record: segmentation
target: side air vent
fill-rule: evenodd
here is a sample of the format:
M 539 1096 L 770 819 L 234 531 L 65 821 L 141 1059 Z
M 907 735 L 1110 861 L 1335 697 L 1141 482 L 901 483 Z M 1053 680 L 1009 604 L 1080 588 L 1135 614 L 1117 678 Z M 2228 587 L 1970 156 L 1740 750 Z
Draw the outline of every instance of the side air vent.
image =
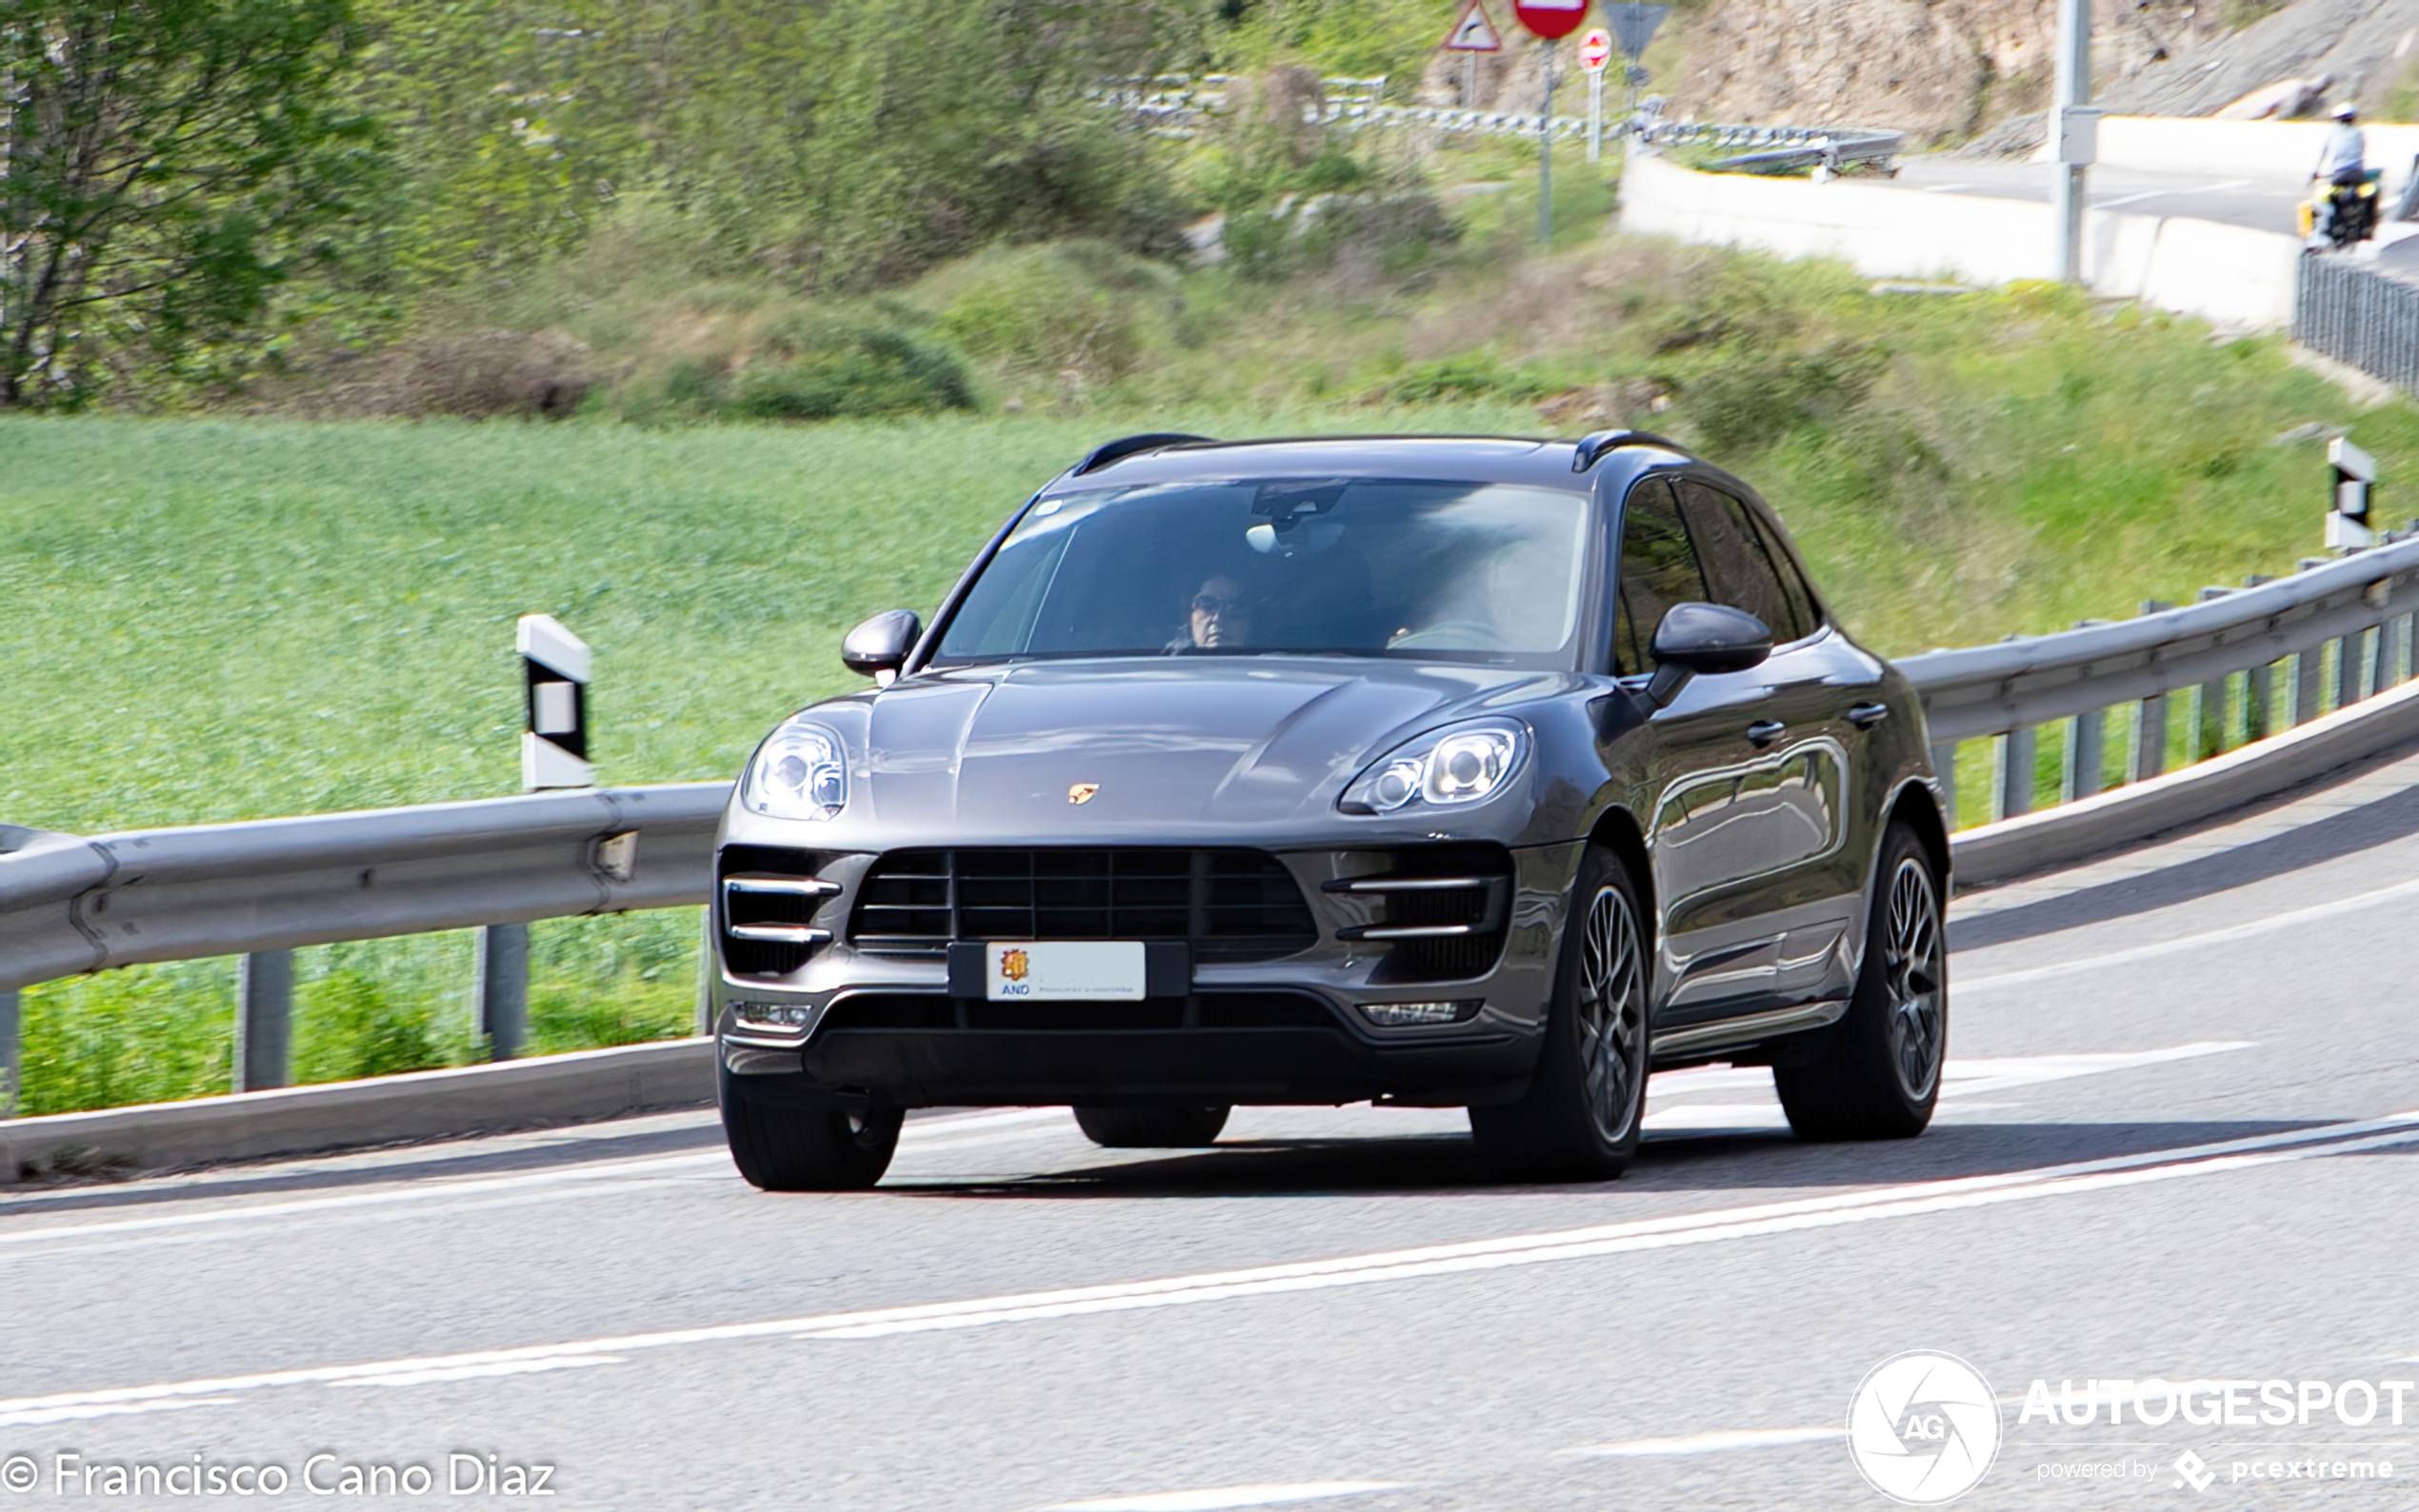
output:
M 727 968 L 737 975 L 788 976 L 831 939 L 830 932 L 812 924 L 823 905 L 841 891 L 840 885 L 814 875 L 823 859 L 816 853 L 781 847 L 731 846 L 719 856 L 714 902 Z
M 1376 980 L 1396 982 L 1461 980 L 1485 974 L 1501 955 L 1508 925 L 1512 880 L 1509 855 L 1497 846 L 1436 846 L 1395 853 L 1390 870 L 1373 875 L 1335 879 L 1323 885 L 1323 891 L 1375 903 L 1374 919 L 1337 929 L 1338 939 L 1389 945 Z

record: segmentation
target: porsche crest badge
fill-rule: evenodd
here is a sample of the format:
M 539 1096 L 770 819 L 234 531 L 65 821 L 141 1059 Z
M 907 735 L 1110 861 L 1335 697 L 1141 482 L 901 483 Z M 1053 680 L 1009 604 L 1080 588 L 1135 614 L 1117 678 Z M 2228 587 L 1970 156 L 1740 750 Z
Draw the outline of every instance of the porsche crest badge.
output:
M 1090 801 L 1099 790 L 1099 785 L 1092 783 L 1078 783 L 1070 786 L 1068 791 L 1067 800 L 1071 805 L 1082 805 Z

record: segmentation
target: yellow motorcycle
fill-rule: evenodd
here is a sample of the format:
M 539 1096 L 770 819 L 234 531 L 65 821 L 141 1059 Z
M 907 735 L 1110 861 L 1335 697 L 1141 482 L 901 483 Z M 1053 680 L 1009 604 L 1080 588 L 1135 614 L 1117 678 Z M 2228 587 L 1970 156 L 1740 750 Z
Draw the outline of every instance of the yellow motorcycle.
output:
M 2323 180 L 2316 183 L 2309 199 L 2297 207 L 2298 227 L 2306 247 L 2341 249 L 2373 237 L 2379 222 L 2382 169 L 2367 169 L 2360 183 L 2348 185 Z

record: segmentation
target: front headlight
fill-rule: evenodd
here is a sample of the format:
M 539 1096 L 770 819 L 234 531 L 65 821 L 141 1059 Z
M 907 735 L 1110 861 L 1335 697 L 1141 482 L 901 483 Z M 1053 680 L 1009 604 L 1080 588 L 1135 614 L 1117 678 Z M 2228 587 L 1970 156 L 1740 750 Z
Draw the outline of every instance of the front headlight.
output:
M 1529 738 L 1524 726 L 1504 721 L 1454 726 L 1416 738 L 1369 766 L 1346 790 L 1337 805 L 1345 813 L 1391 814 L 1418 802 L 1446 806 L 1480 802 L 1501 789 L 1526 759 Z
M 760 747 L 742 781 L 742 801 L 748 808 L 770 817 L 804 820 L 826 820 L 838 812 L 848 800 L 845 749 L 838 736 L 820 726 L 794 720 L 779 727 Z

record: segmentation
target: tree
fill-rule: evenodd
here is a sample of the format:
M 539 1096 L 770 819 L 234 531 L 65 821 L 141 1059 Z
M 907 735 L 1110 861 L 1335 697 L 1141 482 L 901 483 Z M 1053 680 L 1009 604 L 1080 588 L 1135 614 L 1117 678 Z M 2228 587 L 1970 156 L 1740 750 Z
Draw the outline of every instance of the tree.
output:
M 211 364 L 212 345 L 248 332 L 264 315 L 275 288 L 321 251 L 313 235 L 348 211 L 348 196 L 375 164 L 375 134 L 368 119 L 336 109 L 332 90 L 358 43 L 350 0 L 0 0 L 0 408 L 75 406 L 130 370 Z

